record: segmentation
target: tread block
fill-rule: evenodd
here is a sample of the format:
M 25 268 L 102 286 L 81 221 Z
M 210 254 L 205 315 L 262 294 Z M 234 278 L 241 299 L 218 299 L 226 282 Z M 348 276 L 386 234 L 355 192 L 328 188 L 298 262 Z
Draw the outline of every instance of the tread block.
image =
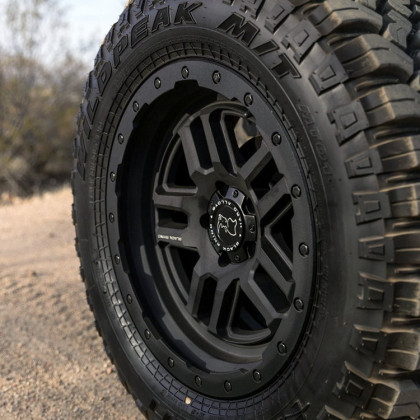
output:
M 410 82 L 410 87 L 414 89 L 415 91 L 420 92 L 420 74 L 417 72 L 412 78 Z
M 347 81 L 349 77 L 343 67 L 336 55 L 330 54 L 326 56 L 326 60 L 313 72 L 309 79 L 317 93 L 320 94 L 328 89 L 336 86 Z
M 356 220 L 357 224 L 369 222 L 383 218 L 389 218 L 391 215 L 389 200 L 387 194 L 382 192 L 376 192 L 372 193 L 353 193 L 353 202 L 357 207 L 356 216 Z
M 370 9 L 374 11 L 376 11 L 376 0 L 355 0 L 356 3 L 359 3 Z
M 363 378 L 347 361 L 343 370 L 343 378 L 341 382 L 337 383 L 333 393 L 340 399 L 351 403 L 360 408 L 383 418 L 388 418 L 392 403 L 398 394 L 398 390 L 392 388 L 386 384 L 375 381 L 375 383 Z
M 405 18 L 395 10 L 392 10 L 384 16 L 384 20 L 386 23 L 386 28 L 383 34 L 384 38 L 388 40 L 404 50 L 407 49 L 407 39 L 411 32 L 412 28 L 410 21 Z
M 420 317 L 420 283 L 417 278 L 413 278 L 406 281 L 399 281 L 395 283 L 395 291 L 394 308 L 397 313 L 401 313 L 407 315 L 411 317 Z
M 269 14 L 269 17 L 266 19 L 265 26 L 271 33 L 274 33 L 282 22 L 285 20 L 294 9 L 295 7 L 291 2 L 287 1 L 282 1 L 280 5 L 280 2 L 276 3 Z
M 343 106 L 336 109 L 329 114 L 331 122 L 335 122 L 337 128 L 336 137 L 340 145 L 344 143 L 347 140 L 361 131 L 369 127 L 369 122 L 362 105 L 360 101 L 357 101 L 352 104 Z
M 384 6 L 383 6 L 385 11 L 390 11 L 394 10 L 406 18 L 409 19 L 412 13 L 412 12 L 409 7 L 411 6 L 410 0 L 386 0 Z
M 420 184 L 416 182 L 416 184 L 400 186 L 389 191 L 389 195 L 392 208 L 392 213 L 394 217 L 416 217 L 420 216 Z
M 389 238 L 381 237 L 373 237 L 369 238 L 364 238 L 359 240 L 359 257 L 361 258 L 378 261 L 388 261 L 392 262 L 394 259 L 393 245 Z
M 293 51 L 295 60 L 299 63 L 302 61 L 303 57 L 307 52 L 321 37 L 321 35 L 315 27 L 308 21 L 304 20 L 299 23 L 293 30 L 286 35 L 282 42 L 285 47 L 290 47 Z
M 241 0 L 240 9 L 243 12 L 250 12 L 250 13 L 253 19 L 257 18 L 259 13 L 263 7 L 265 2 L 265 0 Z
M 358 283 L 360 288 L 358 308 L 372 310 L 392 311 L 394 299 L 394 284 L 365 273 L 359 273 L 359 281 Z
M 384 172 L 395 172 L 403 170 L 409 171 L 420 168 L 420 136 L 409 136 L 392 140 L 380 145 L 375 146 L 382 160 Z
M 319 414 L 317 415 L 316 420 L 344 420 L 347 418 L 346 417 L 337 412 L 328 406 L 324 406 Z
M 367 150 L 346 160 L 345 163 L 348 175 L 351 178 L 362 176 L 370 175 L 375 173 L 375 166 L 379 166 L 379 170 L 381 167 L 380 163 L 377 165 L 375 165 L 371 153 L 371 151 Z
M 343 376 L 342 381 L 336 384 L 333 392 L 339 399 L 350 402 L 358 406 L 365 407 L 372 396 L 374 391 L 374 384 L 362 378 L 351 370 L 350 366 L 346 363 L 342 370 Z
M 412 74 L 413 62 L 411 58 L 397 47 L 391 44 L 380 36 L 376 34 L 365 34 L 357 37 L 337 48 L 335 52 L 342 63 L 350 78 L 356 78 L 367 75 L 371 76 L 374 73 L 382 73 L 388 76 L 396 75 L 401 82 L 407 82 Z
M 371 126 L 387 125 L 394 124 L 414 124 L 417 128 L 420 115 L 420 96 L 406 84 L 397 84 L 385 86 L 375 90 L 361 99 L 361 102 L 367 114 Z
M 395 262 L 403 264 L 420 264 L 420 232 L 416 231 L 412 231 L 408 232 L 399 234 L 392 237 L 393 241 L 395 250 Z
M 404 415 L 413 418 L 419 418 L 420 414 L 420 384 L 418 381 L 410 380 L 403 380 L 400 384 L 400 392 L 395 402 L 395 406 L 392 412 L 392 418 L 400 417 Z
M 411 229 L 409 232 L 395 233 L 390 236 L 365 238 L 359 240 L 359 257 L 366 259 L 378 261 L 387 261 L 388 263 L 407 264 L 420 264 L 420 232 Z
M 393 189 L 389 191 L 390 200 L 392 204 L 408 201 L 415 201 L 419 200 L 420 196 L 420 183 L 413 183 L 415 184 L 401 186 Z
M 411 23 L 412 22 L 418 22 L 420 19 L 420 5 L 418 1 L 415 1 L 415 4 L 412 5 L 412 13 L 409 19 Z
M 418 351 L 416 352 L 409 352 L 404 350 L 392 349 L 386 352 L 385 361 L 386 365 L 392 366 L 399 369 L 403 369 L 407 371 L 413 371 L 418 369 L 419 355 Z
M 346 0 L 329 0 L 324 2 L 309 15 L 309 19 L 317 28 L 321 35 L 326 36 L 339 29 L 349 27 L 353 30 L 357 28 L 363 29 L 363 32 L 379 32 L 382 26 L 382 19 L 380 15 L 354 2 L 350 2 Z
M 383 331 L 377 330 L 367 329 L 361 326 L 355 326 L 353 330 L 352 335 L 350 339 L 350 344 L 356 351 L 373 359 L 380 363 L 385 359 L 387 343 L 387 335 Z

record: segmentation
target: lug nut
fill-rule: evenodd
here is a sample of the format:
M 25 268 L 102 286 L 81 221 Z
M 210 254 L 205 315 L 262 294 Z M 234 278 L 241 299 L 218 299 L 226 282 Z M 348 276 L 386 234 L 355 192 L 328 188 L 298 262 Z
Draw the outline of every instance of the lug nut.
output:
M 251 106 L 252 105 L 254 100 L 252 95 L 249 93 L 247 93 L 244 98 L 244 101 L 247 106 Z
M 228 381 L 227 380 L 224 384 L 224 389 L 225 387 L 226 392 L 231 392 L 232 390 L 232 386 L 230 382 Z
M 259 371 L 255 370 L 253 373 L 253 377 L 256 382 L 260 382 L 261 380 L 261 373 Z
M 174 360 L 171 358 L 168 359 L 168 364 L 170 368 L 173 368 L 174 366 Z
M 235 261 L 236 262 L 240 262 L 240 256 L 239 255 L 235 255 L 234 259 Z
M 116 264 L 120 264 L 121 263 L 121 259 L 119 255 L 116 255 L 114 258 L 114 259 L 116 263 Z
M 181 73 L 183 78 L 186 79 L 189 77 L 189 69 L 187 67 L 183 67 Z
M 116 180 L 116 174 L 113 172 L 111 172 L 110 175 L 110 180 L 113 182 L 117 181 Z
M 309 254 L 309 248 L 307 244 L 303 243 L 299 246 L 299 251 L 302 256 L 308 256 Z
M 300 312 L 303 311 L 304 307 L 304 302 L 301 300 L 303 299 L 297 298 L 294 302 L 295 309 Z
M 110 213 L 109 218 L 110 222 L 113 223 L 114 223 L 115 219 L 115 217 L 113 213 Z
M 295 185 L 292 188 L 292 196 L 296 199 L 300 197 L 302 193 L 301 188 L 299 186 Z
M 233 197 L 237 198 L 239 194 L 240 193 L 236 190 L 234 190 L 233 195 Z
M 278 133 L 274 133 L 272 137 L 272 143 L 276 146 L 280 145 L 282 141 L 282 136 Z
M 145 330 L 145 337 L 148 341 L 151 337 L 151 332 L 149 330 Z
M 128 304 L 132 304 L 132 302 L 133 300 L 131 295 L 129 293 L 127 296 L 127 302 Z
M 138 102 L 136 100 L 133 104 L 133 110 L 136 112 L 138 112 L 140 108 L 140 106 Z
M 119 134 L 118 137 L 118 142 L 121 144 L 123 144 L 125 139 L 124 140 L 124 136 L 121 134 Z
M 287 353 L 287 349 L 286 345 L 282 342 L 280 342 L 277 347 L 279 352 L 281 355 L 285 355 Z
M 202 381 L 200 377 L 198 376 L 195 377 L 195 382 L 198 387 L 201 387 L 202 383 Z
M 251 233 L 255 233 L 256 231 L 256 226 L 255 225 L 251 225 L 249 229 Z
M 217 71 L 213 73 L 213 81 L 216 85 L 217 84 L 221 82 L 221 76 L 220 72 Z
M 154 81 L 154 85 L 156 89 L 160 89 L 160 88 L 162 84 L 161 80 L 158 78 L 157 77 Z

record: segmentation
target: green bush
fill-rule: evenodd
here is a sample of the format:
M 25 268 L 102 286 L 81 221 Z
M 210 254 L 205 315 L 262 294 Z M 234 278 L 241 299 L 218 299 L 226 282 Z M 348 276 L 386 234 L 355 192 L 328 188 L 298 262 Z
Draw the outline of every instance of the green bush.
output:
M 8 1 L 3 14 L 6 18 L 5 36 L 0 40 L 0 192 L 8 191 L 14 194 L 26 195 L 50 184 L 68 180 L 72 164 L 71 152 L 76 123 L 76 118 L 86 72 L 85 66 L 70 52 L 66 51 L 61 22 L 63 14 L 55 0 L 25 0 L 21 2 Z

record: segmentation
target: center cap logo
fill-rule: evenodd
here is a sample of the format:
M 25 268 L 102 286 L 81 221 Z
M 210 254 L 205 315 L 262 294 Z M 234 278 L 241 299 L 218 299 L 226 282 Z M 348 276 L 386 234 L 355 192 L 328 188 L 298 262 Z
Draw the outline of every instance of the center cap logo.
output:
M 237 235 L 237 231 L 238 221 L 233 219 L 229 218 L 228 219 L 221 214 L 219 212 L 218 219 L 217 228 L 218 236 L 220 237 L 221 230 L 223 229 L 225 233 L 229 234 L 231 236 L 236 237 Z
M 212 242 L 219 248 L 224 251 L 229 252 L 234 251 L 240 247 L 243 237 L 243 218 L 239 207 L 232 201 L 225 199 L 221 199 L 212 206 L 210 210 L 210 227 L 209 232 Z

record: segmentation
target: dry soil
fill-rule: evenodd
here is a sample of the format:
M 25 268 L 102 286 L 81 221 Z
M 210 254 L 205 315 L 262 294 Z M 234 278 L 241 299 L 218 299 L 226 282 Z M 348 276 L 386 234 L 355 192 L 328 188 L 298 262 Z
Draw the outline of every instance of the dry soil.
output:
M 125 392 L 104 352 L 101 341 L 93 325 L 93 317 L 85 300 L 84 287 L 77 272 L 79 264 L 74 251 L 74 231 L 71 221 L 71 192 L 68 188 L 0 207 L 0 419 L 143 419 L 130 396 Z

